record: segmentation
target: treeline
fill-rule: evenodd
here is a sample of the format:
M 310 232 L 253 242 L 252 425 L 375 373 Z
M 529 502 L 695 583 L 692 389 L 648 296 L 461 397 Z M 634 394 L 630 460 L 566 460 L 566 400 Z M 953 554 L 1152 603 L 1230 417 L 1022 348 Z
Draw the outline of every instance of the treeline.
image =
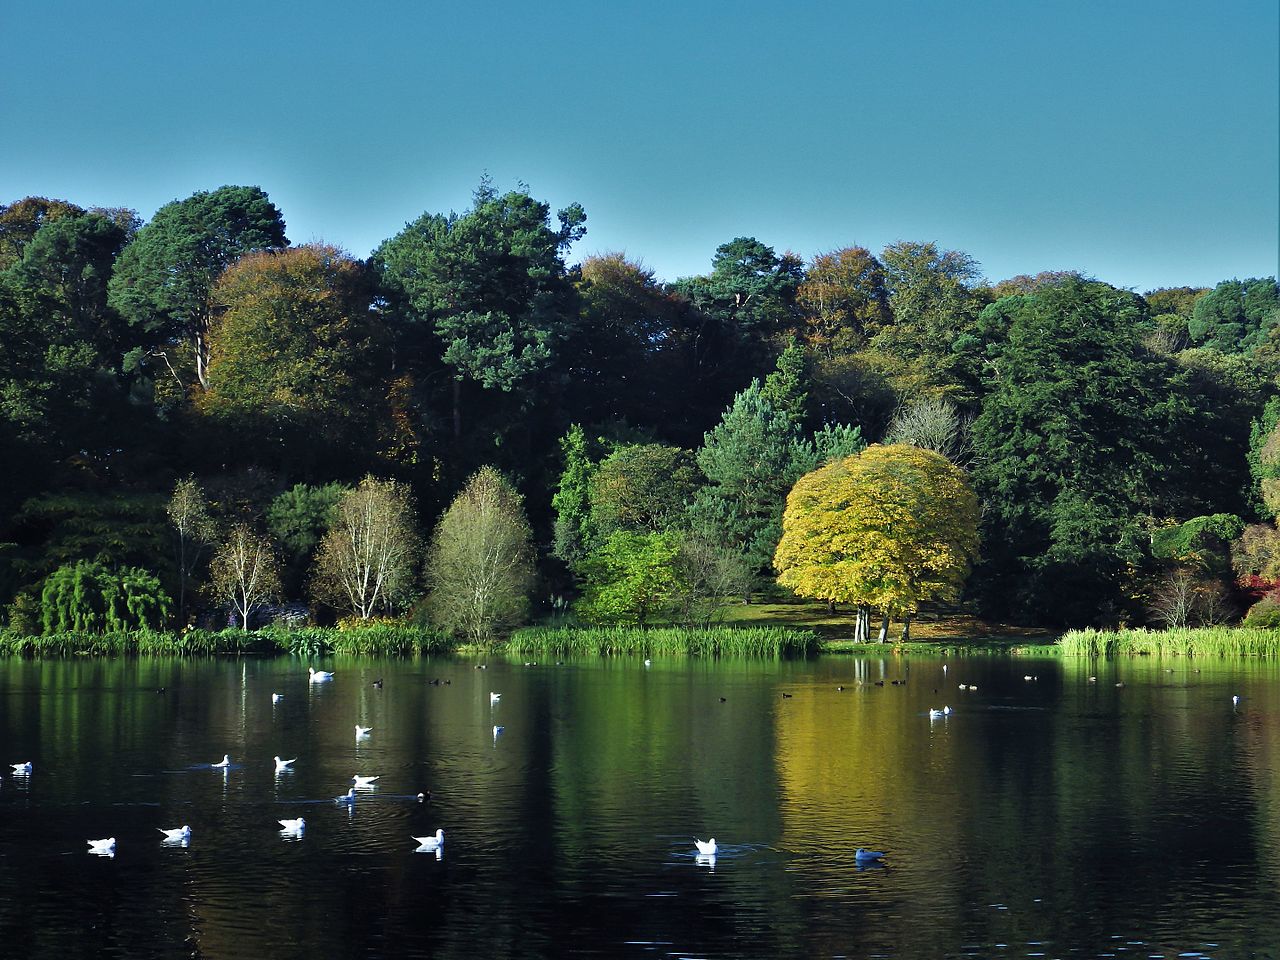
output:
M 0 208 L 0 598 L 12 628 L 35 632 L 208 621 L 249 623 L 270 604 L 278 617 L 408 617 L 476 637 L 552 611 L 599 623 L 713 620 L 725 601 L 777 589 L 773 563 L 786 497 L 796 479 L 871 442 L 907 443 L 937 451 L 966 471 L 981 504 L 981 555 L 966 592 L 989 615 L 1051 623 L 1196 623 L 1279 610 L 1280 540 L 1272 521 L 1280 504 L 1280 293 L 1273 277 L 1135 294 L 1071 272 L 985 282 L 973 257 L 926 242 L 897 242 L 876 253 L 856 245 L 804 259 L 743 237 L 719 246 L 707 274 L 665 282 L 620 253 L 569 260 L 587 220 L 578 204 L 552 214 L 524 188 L 502 193 L 483 182 L 463 214 L 422 214 L 362 262 L 327 244 L 289 245 L 282 214 L 258 187 L 226 187 L 165 205 L 145 225 L 131 212 L 30 197 Z M 360 499 L 382 507 L 383 534 L 401 550 L 373 595 L 353 589 L 339 538 L 355 550 Z M 454 603 L 477 570 L 477 530 L 495 539 L 500 595 L 480 613 Z M 258 590 L 244 588 L 254 556 L 261 561 Z

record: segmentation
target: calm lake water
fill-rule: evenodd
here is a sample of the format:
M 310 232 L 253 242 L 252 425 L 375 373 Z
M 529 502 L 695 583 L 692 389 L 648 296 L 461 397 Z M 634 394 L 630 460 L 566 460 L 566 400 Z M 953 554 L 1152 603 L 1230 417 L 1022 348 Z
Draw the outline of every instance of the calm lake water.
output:
M 15 957 L 973 957 L 1272 957 L 1280 955 L 1280 669 L 1256 662 L 963 660 L 826 658 L 812 662 L 586 661 L 536 665 L 458 660 L 329 661 L 335 681 L 311 685 L 299 660 L 91 660 L 0 663 L 0 954 Z M 350 809 L 332 802 L 356 773 L 381 777 Z M 443 855 L 417 852 L 410 837 L 445 830 Z M 693 838 L 714 836 L 722 848 L 713 865 L 694 858 Z M 886 866 L 860 870 L 853 854 L 859 845 L 886 851 Z M 192 827 L 189 847 L 165 846 L 157 827 Z M 116 836 L 115 858 L 91 856 L 85 840 Z M 281 835 L 277 819 L 305 817 L 302 839 Z M 276 776 L 275 755 L 298 758 L 294 771 Z M 31 760 L 31 776 L 14 778 L 8 764 Z M 946 705 L 953 715 L 931 721 L 927 709 Z M 357 743 L 356 723 L 374 727 Z M 227 753 L 231 768 L 210 768 Z

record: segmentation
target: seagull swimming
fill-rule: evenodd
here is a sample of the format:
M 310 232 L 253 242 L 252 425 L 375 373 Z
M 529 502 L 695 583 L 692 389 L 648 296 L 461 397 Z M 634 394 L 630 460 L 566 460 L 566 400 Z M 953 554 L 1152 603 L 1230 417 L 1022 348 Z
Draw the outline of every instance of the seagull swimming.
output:
M 884 852 L 867 850 L 863 848 L 857 848 L 855 855 L 855 860 L 859 863 L 868 863 L 882 860 L 885 856 Z
M 309 682 L 315 683 L 329 681 L 333 679 L 335 673 L 327 671 L 318 671 L 311 667 L 308 668 L 309 676 Z
M 274 759 L 276 772 L 280 772 L 287 771 L 296 761 L 296 757 L 289 760 L 282 760 L 279 756 L 275 756 Z
M 444 830 L 438 829 L 433 836 L 419 837 L 415 836 L 411 838 L 419 843 L 419 850 L 437 850 L 442 847 L 444 840 Z
M 493 737 L 496 739 L 501 734 L 505 731 L 505 727 L 501 725 L 493 725 Z
M 355 775 L 351 778 L 355 785 L 355 788 L 372 787 L 377 780 L 380 779 L 380 776 L 365 776 Z
M 301 833 L 305 828 L 306 824 L 305 819 L 300 817 L 296 819 L 283 819 L 276 821 L 282 826 L 283 832 L 296 833 Z
M 355 734 L 358 739 L 366 736 L 372 731 L 373 727 L 364 727 L 358 724 L 355 727 Z
M 231 762 L 228 755 L 224 754 L 223 759 L 219 762 L 210 765 L 214 768 L 229 768 Z
M 191 837 L 191 829 L 188 824 L 181 827 L 171 829 L 157 828 L 165 837 L 165 842 L 183 842 L 188 841 Z
M 272 693 L 272 701 L 273 705 L 277 703 L 282 699 L 282 695 L 278 693 Z
M 350 788 L 346 795 L 334 798 L 334 802 L 340 804 L 354 804 L 356 800 L 356 792 L 355 788 Z
M 33 767 L 31 761 L 26 762 L 11 764 L 14 776 L 15 775 L 31 774 Z
M 1232 695 L 1232 701 L 1233 707 L 1238 705 L 1240 698 L 1238 695 Z M 28 766 L 29 768 L 29 763 Z
M 501 693 L 491 692 L 490 695 L 490 700 L 491 704 L 499 702 L 501 699 Z
M 717 853 L 717 844 L 715 838 L 713 837 L 707 841 L 703 841 L 695 838 L 694 842 L 699 854 L 703 856 L 714 857 Z
M 89 853 L 101 856 L 114 856 L 116 841 L 115 837 L 111 837 L 102 839 L 85 841 L 89 844 Z

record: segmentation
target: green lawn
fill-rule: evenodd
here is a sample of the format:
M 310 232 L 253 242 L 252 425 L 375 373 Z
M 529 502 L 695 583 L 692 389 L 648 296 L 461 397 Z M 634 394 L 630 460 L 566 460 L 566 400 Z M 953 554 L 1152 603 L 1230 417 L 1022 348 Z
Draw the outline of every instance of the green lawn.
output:
M 931 651 L 941 653 L 960 648 L 970 648 L 1009 652 L 1056 652 L 1057 632 L 1040 628 L 1028 628 L 984 620 L 964 612 L 949 610 L 924 611 L 912 622 L 910 642 L 900 645 L 901 623 L 891 624 L 888 645 L 923 652 Z M 881 644 L 855 645 L 851 640 L 854 627 L 854 609 L 840 605 L 833 614 L 829 612 L 826 604 L 796 599 L 731 605 L 727 608 L 723 622 L 732 625 L 782 625 L 808 628 L 817 631 L 826 640 L 828 652 L 885 650 Z M 880 623 L 873 619 L 872 629 L 874 637 Z

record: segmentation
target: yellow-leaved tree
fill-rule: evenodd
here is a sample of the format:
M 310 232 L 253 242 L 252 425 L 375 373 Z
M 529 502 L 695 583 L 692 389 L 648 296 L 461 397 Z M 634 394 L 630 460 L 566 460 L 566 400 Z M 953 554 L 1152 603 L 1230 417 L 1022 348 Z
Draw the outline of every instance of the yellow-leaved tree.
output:
M 798 479 L 787 499 L 782 536 L 773 556 L 779 582 L 803 597 L 850 604 L 858 608 L 856 640 L 868 639 L 870 610 L 878 610 L 883 618 L 879 639 L 885 640 L 890 617 L 903 619 L 907 625 L 922 602 L 957 599 L 978 553 L 979 503 L 964 472 L 939 453 L 904 444 L 869 446 L 860 453 L 831 463 Z

